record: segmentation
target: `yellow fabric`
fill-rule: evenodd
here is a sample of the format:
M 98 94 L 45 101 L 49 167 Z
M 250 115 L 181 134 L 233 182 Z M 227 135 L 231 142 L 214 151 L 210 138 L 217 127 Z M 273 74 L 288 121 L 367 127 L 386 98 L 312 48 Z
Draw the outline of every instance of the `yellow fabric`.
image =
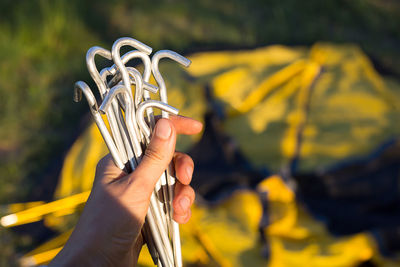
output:
M 300 157 L 299 168 L 305 172 L 333 164 L 346 157 L 362 155 L 370 152 L 385 140 L 400 133 L 400 126 L 396 122 L 400 114 L 400 84 L 395 82 L 388 83 L 379 75 L 366 55 L 356 45 L 335 45 L 323 43 L 317 43 L 308 51 L 302 48 L 284 48 L 275 46 L 246 51 L 216 52 L 205 52 L 192 55 L 193 67 L 188 72 L 198 79 L 205 79 L 206 83 L 210 83 L 213 96 L 221 103 L 227 117 L 223 121 L 222 128 L 238 142 L 240 149 L 251 162 L 257 166 L 267 166 L 274 171 L 291 161 L 295 157 Z M 302 142 L 298 143 L 301 135 Z
M 308 266 L 312 267 L 341 266 L 356 266 L 362 262 L 371 259 L 378 253 L 375 247 L 373 239 L 367 233 L 362 233 L 346 237 L 335 237 L 330 234 L 322 223 L 312 218 L 308 213 L 305 208 L 296 202 L 295 195 L 291 189 L 286 186 L 279 176 L 272 176 L 263 181 L 257 189 L 261 192 L 267 192 L 268 196 L 268 212 L 270 223 L 264 230 L 270 243 L 271 255 L 269 266 L 274 267 Z
M 187 71 L 192 75 L 196 77 L 208 75 L 225 70 L 238 65 L 249 66 L 255 69 L 261 68 L 267 65 L 281 65 L 290 63 L 300 58 L 304 55 L 305 49 L 293 49 L 278 45 L 266 47 L 253 50 L 243 51 L 206 52 L 197 53 L 188 57 L 193 61 L 190 67 Z
M 60 181 L 57 186 L 55 194 L 56 199 L 65 197 L 91 189 L 95 173 L 97 162 L 108 153 L 107 148 L 104 143 L 100 133 L 95 124 L 91 124 L 89 128 L 81 135 L 71 148 L 64 161 L 63 167 L 61 172 Z

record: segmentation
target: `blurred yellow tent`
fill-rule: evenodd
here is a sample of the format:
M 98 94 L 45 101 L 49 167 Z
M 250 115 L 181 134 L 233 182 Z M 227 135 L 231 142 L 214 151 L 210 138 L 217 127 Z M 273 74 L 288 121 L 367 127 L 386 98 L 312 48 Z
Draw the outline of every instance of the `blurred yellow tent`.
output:
M 399 84 L 387 79 L 386 81 L 376 72 L 368 58 L 356 45 L 345 45 L 315 44 L 311 49 L 295 49 L 279 46 L 266 47 L 250 51 L 236 52 L 199 53 L 192 56 L 193 64 L 188 70 L 196 78 L 205 77 L 211 84 L 213 96 L 221 103 L 226 115 L 223 124 L 224 130 L 239 143 L 240 148 L 253 164 L 260 166 L 267 166 L 276 171 L 296 156 L 301 158 L 300 170 L 311 170 L 334 163 L 346 157 L 365 154 L 371 151 L 382 141 L 400 132 L 400 126 L 396 122 L 400 114 L 400 95 Z
M 389 79 L 384 80 L 376 71 L 371 63 L 358 47 L 351 45 L 316 44 L 310 49 L 273 46 L 244 51 L 203 52 L 191 55 L 192 64 L 187 72 L 163 65 L 161 69 L 165 75 L 171 104 L 179 108 L 181 114 L 202 120 L 207 110 L 217 107 L 221 109 L 223 131 L 234 138 L 247 159 L 256 167 L 268 167 L 274 173 L 298 160 L 298 170 L 311 171 L 326 167 L 346 158 L 369 153 L 383 141 L 400 133 L 400 127 L 396 121 L 399 117 L 400 85 Z M 390 261 L 381 256 L 373 237 L 365 232 L 339 237 L 332 236 L 322 222 L 316 220 L 296 198 L 295 193 L 280 176 L 275 175 L 264 179 L 255 190 L 233 192 L 230 197 L 214 205 L 194 205 L 192 221 L 182 227 L 183 259 L 187 265 L 202 266 L 355 266 L 369 260 L 384 266 L 394 266 L 400 262 Z M 61 232 L 70 230 L 76 220 L 76 214 L 85 202 L 93 181 L 97 161 L 108 152 L 95 125 L 91 125 L 77 140 L 66 157 L 54 198 L 60 201 L 55 205 L 34 207 L 8 217 L 8 226 L 44 219 L 46 225 Z M 64 234 L 24 257 L 23 262 L 39 264 L 50 260 L 61 247 L 66 238 Z M 185 151 L 198 141 L 199 137 L 178 139 L 178 149 Z M 153 266 L 148 253 L 144 251 L 139 259 L 140 266 Z M 267 239 L 269 254 L 261 240 L 261 236 Z M 263 221 L 266 214 L 269 220 Z

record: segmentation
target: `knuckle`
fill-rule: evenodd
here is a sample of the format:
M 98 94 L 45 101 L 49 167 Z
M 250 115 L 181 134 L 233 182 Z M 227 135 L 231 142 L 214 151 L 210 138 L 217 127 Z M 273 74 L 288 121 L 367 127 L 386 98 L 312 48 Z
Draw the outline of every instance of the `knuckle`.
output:
M 164 161 L 165 157 L 165 156 L 160 153 L 150 146 L 145 150 L 144 156 L 151 160 L 152 161 L 156 162 L 160 162 Z
M 188 196 L 193 196 L 195 193 L 194 189 L 189 185 L 183 185 L 182 191 L 183 191 L 182 193 Z
M 179 205 L 175 205 L 173 211 L 174 209 L 174 214 L 177 216 L 184 216 L 186 212 L 186 211 L 182 209 Z
M 188 193 L 190 197 L 190 198 L 192 201 L 193 203 L 195 196 L 195 192 L 193 188 L 189 186 L 188 189 Z
M 179 165 L 188 165 L 194 167 L 194 162 L 192 158 L 187 154 L 180 152 L 178 154 L 177 152 L 175 159 L 175 163 Z
M 180 214 L 174 213 L 173 218 L 175 221 L 181 224 L 182 224 L 186 223 L 186 219 L 185 221 L 187 215 L 185 214 Z
M 182 221 L 183 225 L 184 224 L 188 223 L 191 217 L 191 210 L 189 209 L 187 213 L 183 216 Z
M 182 153 L 181 158 L 181 160 L 185 162 L 187 164 L 191 164 L 191 165 L 193 164 L 193 160 L 192 159 L 189 155 Z

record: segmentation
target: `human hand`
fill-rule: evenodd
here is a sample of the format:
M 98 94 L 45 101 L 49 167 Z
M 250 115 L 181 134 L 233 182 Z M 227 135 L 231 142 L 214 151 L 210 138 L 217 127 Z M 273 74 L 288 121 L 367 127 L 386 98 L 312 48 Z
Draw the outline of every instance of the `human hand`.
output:
M 189 186 L 192 176 L 194 164 L 192 160 L 187 154 L 175 152 L 176 134 L 195 134 L 201 132 L 202 123 L 189 118 L 177 116 L 171 116 L 170 120 L 160 119 L 157 123 L 150 143 L 141 162 L 134 172 L 128 175 L 115 166 L 110 155 L 103 158 L 98 164 L 96 171 L 96 175 L 92 191 L 77 225 L 66 245 L 50 264 L 49 266 L 135 266 L 143 243 L 141 231 L 149 205 L 151 194 L 157 181 L 172 160 L 177 179 L 173 204 L 173 219 L 179 223 L 186 223 L 191 215 L 190 209 L 195 197 L 194 190 Z

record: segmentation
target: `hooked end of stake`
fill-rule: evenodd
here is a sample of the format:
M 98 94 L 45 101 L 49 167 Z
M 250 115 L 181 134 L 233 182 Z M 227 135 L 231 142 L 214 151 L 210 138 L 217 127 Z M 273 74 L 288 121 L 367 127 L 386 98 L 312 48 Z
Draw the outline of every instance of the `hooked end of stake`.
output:
M 112 47 L 112 51 L 115 51 L 116 47 L 119 46 L 118 51 L 120 47 L 125 45 L 129 45 L 143 52 L 148 55 L 150 55 L 152 51 L 152 48 L 145 44 L 133 38 L 129 37 L 121 37 L 115 41 Z
M 81 101 L 82 97 L 82 91 L 75 87 L 74 89 L 73 100 L 73 101 L 77 103 Z
M 189 67 L 191 64 L 192 63 L 191 60 L 190 60 L 186 58 L 185 57 L 185 62 L 184 60 L 183 64 L 185 67 Z

